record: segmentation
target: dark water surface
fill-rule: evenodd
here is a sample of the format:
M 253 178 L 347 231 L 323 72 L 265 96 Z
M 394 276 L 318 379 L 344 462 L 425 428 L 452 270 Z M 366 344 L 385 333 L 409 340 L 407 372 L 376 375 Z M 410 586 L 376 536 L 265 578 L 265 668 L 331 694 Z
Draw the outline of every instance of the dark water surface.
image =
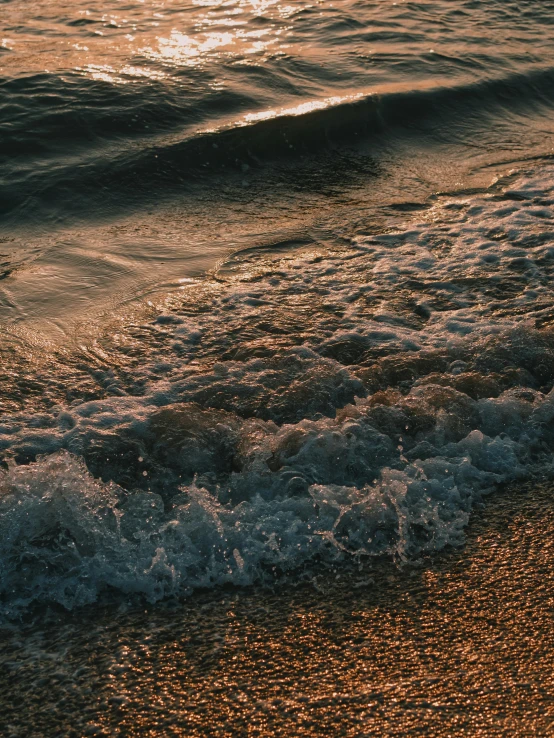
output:
M 540 1 L 403 2 L 238 0 L 88 3 L 0 1 L 0 456 L 0 615 L 12 619 L 51 606 L 69 609 L 103 600 L 142 597 L 152 603 L 202 587 L 272 582 L 286 572 L 310 580 L 313 567 L 366 561 L 377 555 L 404 562 L 463 543 L 465 526 L 477 501 L 500 484 L 551 473 L 554 447 L 554 230 L 554 88 L 553 5 Z
M 0 291 L 0 320 L 32 342 L 77 340 L 85 325 L 95 332 L 102 313 L 179 286 L 179 279 L 197 275 L 230 251 L 294 236 L 352 234 L 360 217 L 395 202 L 420 202 L 436 190 L 490 183 L 495 166 L 551 152 L 551 113 L 554 72 L 551 34 L 554 12 L 545 2 L 338 2 L 275 1 L 76 3 L 45 0 L 32 4 L 15 0 L 1 3 L 0 34 L 0 211 L 3 221 L 2 274 L 11 276 Z

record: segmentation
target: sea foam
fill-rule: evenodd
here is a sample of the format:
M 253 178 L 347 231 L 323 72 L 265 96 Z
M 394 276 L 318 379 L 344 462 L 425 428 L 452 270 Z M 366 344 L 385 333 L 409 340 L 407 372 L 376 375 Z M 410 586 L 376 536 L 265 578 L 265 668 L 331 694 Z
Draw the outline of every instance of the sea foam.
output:
M 464 541 L 463 529 L 476 502 L 501 483 L 552 470 L 554 439 L 554 341 L 551 274 L 554 264 L 552 168 L 547 167 L 509 178 L 481 196 L 440 198 L 402 230 L 358 236 L 340 249 L 315 244 L 282 254 L 238 254 L 201 285 L 192 285 L 149 327 L 143 355 L 122 374 L 114 373 L 106 398 L 58 407 L 43 413 L 4 414 L 0 420 L 0 446 L 9 464 L 0 474 L 0 609 L 4 617 L 17 617 L 32 605 L 56 604 L 71 608 L 96 601 L 99 597 L 141 595 L 151 602 L 208 586 L 272 581 L 278 574 L 385 555 L 402 562 Z

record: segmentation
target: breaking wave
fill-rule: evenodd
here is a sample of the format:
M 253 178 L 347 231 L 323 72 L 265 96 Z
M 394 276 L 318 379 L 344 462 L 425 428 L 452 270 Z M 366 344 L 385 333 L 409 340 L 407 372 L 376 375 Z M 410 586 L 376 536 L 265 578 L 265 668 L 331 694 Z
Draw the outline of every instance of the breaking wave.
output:
M 426 122 L 464 134 L 464 120 L 477 114 L 500 122 L 504 117 L 535 115 L 552 107 L 554 87 L 554 70 L 549 67 L 522 73 L 452 85 L 429 85 L 409 90 L 367 90 L 255 112 L 240 116 L 239 111 L 255 102 L 234 92 L 213 93 L 191 108 L 181 88 L 153 81 L 145 87 L 114 85 L 102 80 L 86 80 L 76 73 L 59 76 L 46 74 L 0 81 L 6 101 L 0 105 L 0 161 L 4 161 L 6 175 L 0 181 L 0 215 L 28 218 L 29 208 L 52 208 L 63 202 L 64 210 L 82 210 L 86 201 L 88 211 L 99 194 L 104 204 L 108 194 L 121 209 L 196 187 L 198 179 L 281 162 L 293 162 L 339 148 L 353 149 L 377 134 L 406 130 Z M 213 121 L 217 110 L 222 112 L 218 123 Z M 27 102 L 34 99 L 30 113 Z M 363 159 L 356 164 L 363 169 Z
M 57 604 L 71 609 L 110 594 L 141 595 L 151 602 L 202 587 L 270 581 L 283 572 L 305 571 L 318 562 L 337 564 L 386 555 L 402 562 L 464 542 L 464 527 L 476 502 L 499 485 L 552 469 L 554 444 L 554 300 L 552 296 L 554 192 L 554 169 L 548 165 L 510 177 L 479 197 L 439 197 L 400 230 L 358 236 L 346 245 L 303 243 L 285 249 L 239 252 L 203 282 L 193 282 L 138 336 L 123 331 L 113 338 L 110 351 L 127 358 L 125 367 L 105 374 L 105 398 L 71 403 L 42 413 L 22 412 L 0 416 L 0 447 L 7 465 L 0 473 L 0 611 L 4 617 L 17 617 L 33 605 Z

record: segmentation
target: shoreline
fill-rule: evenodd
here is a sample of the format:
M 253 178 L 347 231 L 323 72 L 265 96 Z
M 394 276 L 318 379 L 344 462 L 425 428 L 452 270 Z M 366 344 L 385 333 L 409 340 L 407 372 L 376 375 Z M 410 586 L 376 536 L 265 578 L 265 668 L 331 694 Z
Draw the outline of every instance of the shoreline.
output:
M 496 492 L 472 514 L 465 546 L 401 570 L 386 565 L 364 573 L 321 577 L 316 585 L 280 586 L 273 592 L 255 590 L 200 593 L 177 607 L 158 607 L 124 613 L 108 608 L 77 612 L 58 624 L 6 630 L 0 649 L 0 723 L 9 727 L 5 736 L 192 736 L 293 735 L 388 736 L 399 735 L 548 736 L 554 727 L 554 633 L 552 626 L 554 599 L 554 490 L 546 483 L 529 483 Z

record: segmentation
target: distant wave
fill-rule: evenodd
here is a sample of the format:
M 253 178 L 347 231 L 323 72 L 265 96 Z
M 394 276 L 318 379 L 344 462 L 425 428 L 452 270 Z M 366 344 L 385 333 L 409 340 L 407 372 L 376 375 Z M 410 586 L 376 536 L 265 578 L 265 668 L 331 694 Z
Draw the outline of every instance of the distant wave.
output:
M 192 125 L 198 126 L 207 116 L 227 111 L 231 113 L 254 103 L 248 96 L 222 90 L 190 96 L 185 85 L 169 84 L 154 80 L 135 79 L 126 84 L 117 84 L 104 79 L 96 79 L 72 72 L 64 74 L 43 73 L 22 77 L 0 79 L 0 160 L 37 155 L 59 155 L 63 152 L 112 140 L 120 143 L 138 136 L 150 136 Z
M 49 75 L 0 82 L 5 101 L 0 108 L 0 156 L 4 158 L 6 175 L 0 182 L 0 215 L 15 214 L 23 206 L 54 207 L 58 200 L 69 209 L 73 200 L 79 208 L 83 197 L 90 201 L 92 193 L 111 194 L 124 208 L 127 197 L 139 198 L 160 197 L 166 190 L 194 186 L 195 175 L 206 176 L 274 162 L 290 162 L 334 148 L 353 148 L 372 135 L 404 129 L 427 122 L 463 127 L 468 114 L 488 115 L 501 119 L 504 114 L 529 114 L 554 103 L 554 67 L 492 79 L 403 91 L 361 92 L 321 101 L 304 101 L 293 107 L 233 116 L 247 102 L 228 93 L 198 107 L 184 105 L 176 92 L 158 84 L 118 86 Z M 197 124 L 211 104 L 220 119 L 231 121 L 209 128 Z

